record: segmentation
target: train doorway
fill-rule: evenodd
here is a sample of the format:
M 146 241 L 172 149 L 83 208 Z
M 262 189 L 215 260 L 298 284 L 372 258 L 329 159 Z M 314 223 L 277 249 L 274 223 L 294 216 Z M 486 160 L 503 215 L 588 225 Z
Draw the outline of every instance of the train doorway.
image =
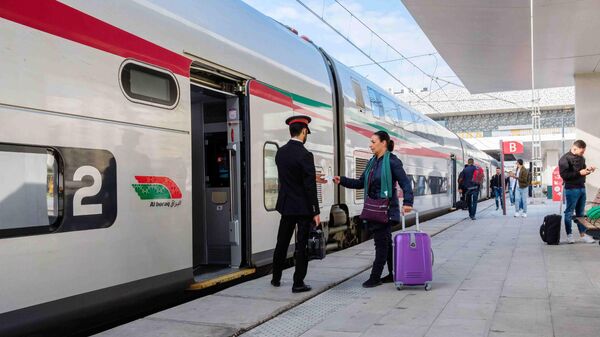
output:
M 240 136 L 241 94 L 237 89 L 241 87 L 229 78 L 221 78 L 213 72 L 203 78 L 197 68 L 192 67 L 192 83 L 190 87 L 191 108 L 192 160 L 192 188 L 193 258 L 194 272 L 197 282 L 202 279 L 208 279 L 227 274 L 241 266 L 244 243 L 242 239 L 244 230 L 241 211 L 244 200 L 241 185 L 241 154 L 242 140 Z
M 451 156 L 450 168 L 451 176 L 451 196 L 452 200 L 451 207 L 455 208 L 458 196 L 458 192 L 457 181 L 458 180 L 457 173 L 457 162 L 456 157 L 453 153 Z

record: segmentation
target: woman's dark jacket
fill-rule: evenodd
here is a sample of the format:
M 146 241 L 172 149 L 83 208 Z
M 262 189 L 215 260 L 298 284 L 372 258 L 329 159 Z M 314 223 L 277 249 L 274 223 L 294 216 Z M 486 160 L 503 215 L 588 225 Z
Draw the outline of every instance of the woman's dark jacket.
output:
M 401 160 L 397 158 L 394 154 L 390 154 L 390 163 L 392 175 L 392 197 L 390 201 L 390 206 L 388 214 L 391 221 L 399 222 L 400 218 L 399 201 L 396 187 L 398 183 L 403 192 L 403 205 L 413 206 L 413 194 L 412 185 L 405 172 Z M 381 165 L 383 161 L 383 156 L 377 159 L 373 167 L 370 181 L 368 194 L 371 198 L 376 199 L 380 198 L 381 180 Z M 355 179 L 344 177 L 340 177 L 340 185 L 353 189 L 363 189 L 364 185 L 365 173 L 363 172 L 359 179 Z

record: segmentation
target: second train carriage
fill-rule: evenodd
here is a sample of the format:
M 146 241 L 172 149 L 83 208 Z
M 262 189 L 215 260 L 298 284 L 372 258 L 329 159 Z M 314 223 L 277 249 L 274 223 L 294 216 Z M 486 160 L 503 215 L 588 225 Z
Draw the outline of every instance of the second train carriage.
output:
M 309 114 L 313 119 L 307 148 L 315 154 L 316 171 L 331 175 L 359 176 L 370 156 L 367 139 L 375 130 L 386 129 L 397 143 L 398 154 L 412 180 L 415 191 L 415 207 L 424 212 L 451 208 L 456 198 L 456 173 L 470 155 L 487 168 L 494 165 L 490 158 L 314 46 L 248 6 L 236 1 L 71 1 L 7 1 L 0 3 L 0 126 L 0 155 L 4 180 L 0 188 L 0 290 L 0 332 L 6 335 L 49 324 L 156 292 L 187 286 L 199 275 L 222 268 L 240 268 L 270 264 L 279 218 L 274 209 L 278 186 L 274 154 L 290 138 L 284 120 L 292 114 Z M 364 194 L 329 184 L 317 186 L 322 217 L 333 245 L 345 246 L 355 235 L 353 218 L 360 212 Z M 50 286 L 39 288 L 40 279 Z

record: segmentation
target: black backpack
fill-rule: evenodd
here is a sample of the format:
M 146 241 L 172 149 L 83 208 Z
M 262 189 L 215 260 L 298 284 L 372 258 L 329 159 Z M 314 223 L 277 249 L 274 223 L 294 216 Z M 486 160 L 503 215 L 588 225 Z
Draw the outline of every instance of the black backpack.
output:
M 541 239 L 549 245 L 558 245 L 560 241 L 560 233 L 562 218 L 562 216 L 557 214 L 551 214 L 553 215 L 548 215 L 544 217 L 544 221 L 540 228 L 540 235 Z

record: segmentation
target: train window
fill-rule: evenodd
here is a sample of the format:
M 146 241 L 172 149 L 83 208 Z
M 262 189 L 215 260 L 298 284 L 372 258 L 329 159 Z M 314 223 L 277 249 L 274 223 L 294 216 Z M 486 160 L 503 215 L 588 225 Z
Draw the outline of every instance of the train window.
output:
M 414 195 L 417 196 L 427 195 L 427 177 L 423 175 L 419 175 L 417 176 L 416 177 L 416 182 L 415 180 L 416 187 L 414 191 Z
M 354 79 L 351 79 L 352 85 L 353 90 L 355 95 L 355 101 L 357 106 L 362 109 L 366 108 L 365 102 L 364 101 L 362 89 L 359 82 Z
M 128 98 L 132 101 L 166 108 L 173 108 L 177 104 L 179 95 L 177 83 L 174 75 L 169 72 L 155 68 L 129 60 L 121 66 L 120 80 L 123 91 Z
M 0 238 L 46 233 L 49 233 L 56 229 L 61 213 L 59 206 L 59 195 L 61 195 L 59 165 L 58 154 L 53 150 L 43 147 L 8 145 L 0 144 L 0 198 Z
M 388 98 L 382 95 L 381 98 L 383 105 L 386 119 L 392 123 L 398 123 L 400 119 L 399 116 L 398 106 L 395 102 Z
M 447 182 L 447 178 L 445 177 L 429 176 L 428 181 L 429 189 L 431 194 L 442 194 L 447 192 L 448 191 Z
M 384 115 L 384 111 L 383 104 L 380 98 L 380 94 L 368 86 L 367 88 L 371 104 L 372 112 L 374 117 L 379 118 L 380 118 Z
M 264 144 L 263 153 L 263 159 L 264 157 L 263 166 L 263 170 L 264 206 L 267 211 L 273 211 L 275 210 L 278 194 L 279 185 L 278 184 L 278 173 L 275 161 L 275 157 L 278 150 L 278 146 L 276 143 L 268 142 Z

